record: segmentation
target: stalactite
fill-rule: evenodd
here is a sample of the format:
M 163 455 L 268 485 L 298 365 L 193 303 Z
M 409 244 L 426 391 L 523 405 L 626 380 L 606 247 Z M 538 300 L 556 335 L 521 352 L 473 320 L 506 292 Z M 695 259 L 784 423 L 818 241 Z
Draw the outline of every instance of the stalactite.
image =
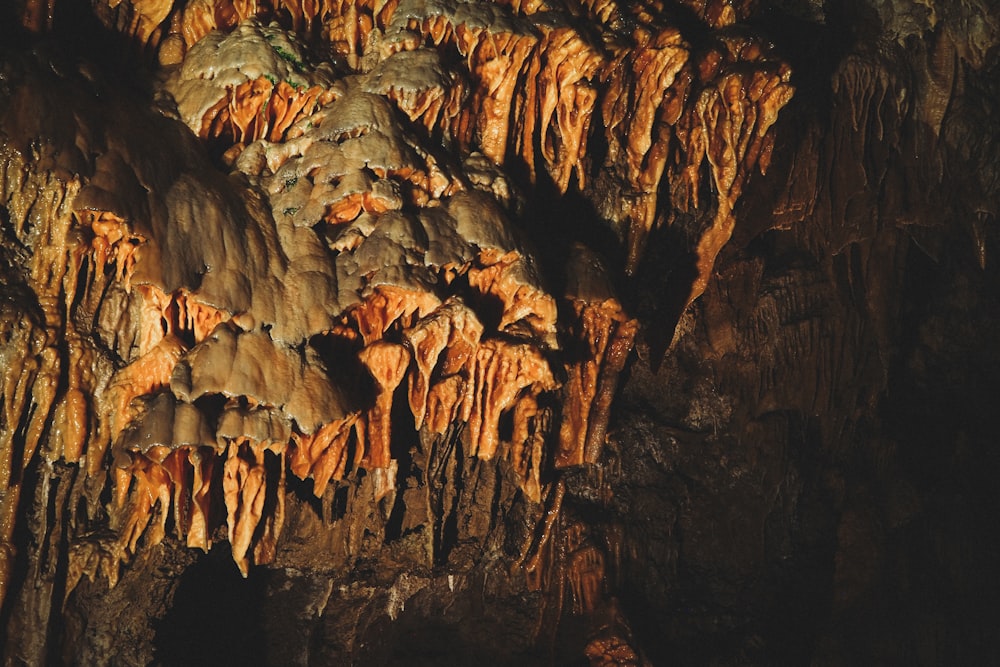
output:
M 109 446 L 115 455 L 112 523 L 118 534 L 116 543 L 79 551 L 74 578 L 103 569 L 115 580 L 119 565 L 102 562 L 103 553 L 123 563 L 164 540 L 169 530 L 192 547 L 210 548 L 215 516 L 226 515 L 233 557 L 241 571 L 273 558 L 282 523 L 284 465 L 299 478 L 312 477 L 314 494 L 322 498 L 329 483 L 362 468 L 375 480 L 373 494 L 379 500 L 398 489 L 392 418 L 396 388 L 405 383 L 415 430 L 439 436 L 465 423 L 468 454 L 510 466 L 527 497 L 540 499 L 550 412 L 539 404 L 559 387 L 545 354 L 557 344 L 558 312 L 534 261 L 495 199 L 448 175 L 455 167 L 435 157 L 399 123 L 386 96 L 364 91 L 369 75 L 346 77 L 279 135 L 205 131 L 204 116 L 215 113 L 196 90 L 207 81 L 211 90 L 234 92 L 253 80 L 248 62 L 234 79 L 205 79 L 196 73 L 219 54 L 252 52 L 285 80 L 295 73 L 277 64 L 289 60 L 274 43 L 291 44 L 281 33 L 248 22 L 228 35 L 207 38 L 193 47 L 167 87 L 178 96 L 182 116 L 203 140 L 243 145 L 232 164 L 250 181 L 241 205 L 225 199 L 223 182 L 195 183 L 137 160 L 127 132 L 120 152 L 100 157 L 73 206 L 85 243 L 73 251 L 95 269 L 68 273 L 119 289 L 119 306 L 131 313 L 112 374 L 98 396 L 98 441 L 87 456 L 94 473 Z M 312 347 L 296 342 L 320 335 L 352 348 L 375 381 L 374 396 L 348 398 Z M 183 246 L 195 208 L 214 222 L 225 253 L 214 255 L 212 246 Z M 127 184 L 160 178 L 176 189 L 164 199 L 147 199 L 148 188 L 129 190 Z M 80 381 L 72 380 L 59 413 L 79 408 Z M 212 506 L 220 469 L 225 510 Z M 79 437 L 67 435 L 71 458 L 79 458 Z M 502 419 L 512 420 L 512 431 L 501 433 Z
M 406 376 L 411 357 L 409 350 L 402 345 L 381 341 L 377 341 L 365 347 L 359 354 L 363 363 L 376 384 L 376 395 L 375 400 L 366 420 L 367 426 L 366 442 L 367 450 L 363 463 L 376 477 L 375 500 L 379 500 L 395 488 L 394 472 L 396 467 L 393 461 L 390 448 L 392 431 L 391 420 L 391 412 L 394 392 Z
M 174 98 L 182 118 L 199 137 L 226 146 L 230 162 L 242 147 L 258 139 L 281 141 L 300 118 L 309 115 L 335 95 L 332 89 L 333 74 L 329 67 L 311 65 L 301 46 L 286 32 L 250 21 L 238 25 L 232 33 L 213 32 L 194 44 L 166 83 L 165 88 Z
M 788 84 L 790 70 L 783 66 L 756 70 L 749 74 L 737 72 L 721 73 L 701 94 L 695 106 L 697 126 L 690 129 L 688 154 L 692 164 L 700 164 L 703 158 L 708 161 L 714 185 L 719 195 L 716 212 L 710 227 L 700 239 L 696 250 L 698 275 L 688 298 L 689 303 L 702 294 L 710 279 L 716 256 L 731 237 L 735 226 L 735 206 L 751 170 L 756 167 L 766 171 L 770 147 L 767 133 L 777 118 L 778 111 L 790 101 L 794 89 Z M 749 47 L 745 46 L 739 51 L 740 57 Z M 692 183 L 691 191 L 696 192 L 698 187 Z
M 273 560 L 276 541 L 280 534 L 284 518 L 284 443 L 252 442 L 247 439 L 236 439 L 229 442 L 223 469 L 223 491 L 227 513 L 228 536 L 234 560 L 242 573 L 246 577 L 251 560 L 247 553 L 252 550 L 254 563 L 265 564 Z M 268 451 L 279 456 L 279 471 L 277 480 L 269 479 L 268 469 L 265 464 Z M 266 517 L 266 499 L 270 493 L 277 501 Z M 263 521 L 264 527 L 259 538 L 255 539 L 255 533 Z
M 707 160 L 716 194 L 714 219 L 697 245 L 698 271 L 689 301 L 703 293 L 717 254 L 733 233 L 735 203 L 752 168 L 766 169 L 773 120 L 790 98 L 789 71 L 763 43 L 742 37 L 732 26 L 753 13 L 755 2 L 688 2 L 689 9 L 718 35 L 715 46 L 694 56 L 668 10 L 656 3 L 638 3 L 623 9 L 612 3 L 567 8 L 594 18 L 607 47 L 595 44 L 560 11 L 535 6 L 411 1 L 373 6 L 365 1 L 282 7 L 298 31 L 315 19 L 324 24 L 327 36 L 355 71 L 371 71 L 370 91 L 387 95 L 413 120 L 466 151 L 474 146 L 497 164 L 523 163 L 534 180 L 538 174 L 536 158 L 541 157 L 549 177 L 565 193 L 575 175 L 576 188 L 583 189 L 594 167 L 610 171 L 626 188 L 611 221 L 628 240 L 628 272 L 637 270 L 649 232 L 667 218 L 661 191 L 672 191 L 677 208 L 700 207 L 699 174 Z M 328 85 L 306 82 L 303 51 L 279 30 L 256 28 L 269 44 L 260 39 L 265 72 L 256 78 L 235 68 L 238 79 L 193 76 L 200 55 L 183 60 L 190 92 L 174 87 L 187 122 L 204 136 L 231 136 L 237 153 L 250 137 L 280 138 L 297 113 L 308 113 L 320 96 L 336 95 Z M 191 29 L 186 47 L 215 58 L 226 40 L 240 41 L 247 50 L 248 24 L 242 24 L 230 36 Z M 215 5 L 211 27 L 231 29 L 241 21 L 282 9 L 268 6 L 242 8 L 222 0 Z M 589 165 L 586 160 L 591 137 L 590 121 L 596 109 L 601 111 L 608 150 L 605 165 Z M 420 48 L 423 44 L 452 49 L 465 61 L 465 71 L 443 68 L 435 51 Z M 332 214 L 332 220 L 345 221 L 362 208 L 357 201 Z M 185 15 L 211 12 L 208 4 L 183 10 Z M 205 96 L 211 86 L 228 93 Z M 630 34 L 622 34 L 621 25 L 632 25 Z
M 29 279 L 42 316 L 9 350 L 38 362 L 4 386 L 4 418 L 26 435 L 25 468 L 43 443 L 50 458 L 86 464 L 87 524 L 111 529 L 99 535 L 68 528 L 67 599 L 83 579 L 103 575 L 112 585 L 148 551 L 169 540 L 207 551 L 223 529 L 240 573 L 278 559 L 290 485 L 306 479 L 326 520 L 335 495 L 345 558 L 358 559 L 377 541 L 416 539 L 420 508 L 427 506 L 429 560 L 490 540 L 514 502 L 549 506 L 521 559 L 531 587 L 555 596 L 555 611 L 594 616 L 606 607 L 608 554 L 580 526 L 561 516 L 567 468 L 603 461 L 611 402 L 637 332 L 599 258 L 584 247 L 573 247 L 563 301 L 553 298 L 537 255 L 510 221 L 523 202 L 505 169 L 524 167 L 529 181 L 549 181 L 557 193 L 588 192 L 594 178 L 616 184 L 623 214 L 607 220 L 630 244 L 628 264 L 634 270 L 646 235 L 664 218 L 665 196 L 687 195 L 677 206 L 702 206 L 698 177 L 704 167 L 714 178 L 716 221 L 702 239 L 700 280 L 706 280 L 731 228 L 733 208 L 751 168 L 766 166 L 769 130 L 790 92 L 787 67 L 749 42 L 727 41 L 695 59 L 681 29 L 655 4 L 550 7 L 541 3 L 435 2 L 245 3 L 226 0 L 152 4 L 131 0 L 99 15 L 165 66 L 157 113 L 132 109 L 103 119 L 94 92 L 68 75 L 52 86 L 81 106 L 48 127 L 34 124 L 24 109 L 52 103 L 11 85 L 23 99 L 4 107 L 5 201 L 13 228 L 25 236 L 32 187 L 47 211 L 33 222 Z M 289 28 L 321 38 L 344 62 L 319 64 Z M 713 30 L 736 20 L 730 4 L 710 3 L 694 10 Z M 14 560 L 8 516 L 18 504 L 17 490 L 3 496 L 5 573 Z M 34 144 L 59 166 L 57 180 L 35 186 L 45 169 L 25 159 Z M 202 147 L 232 170 L 225 177 L 202 158 Z M 52 436 L 41 427 L 52 413 L 63 427 Z M 584 31 L 580 17 L 604 17 Z
M 598 462 L 603 448 L 612 399 L 620 373 L 634 343 L 639 322 L 628 318 L 612 287 L 609 272 L 600 258 L 586 247 L 577 245 L 567 263 L 568 280 L 566 296 L 576 320 L 568 327 L 574 343 L 565 346 L 569 355 L 568 377 L 563 389 L 564 397 L 558 447 L 554 465 L 561 467 Z
M 59 385 L 67 344 L 59 339 L 65 336 L 73 337 L 72 322 L 66 322 L 63 309 L 76 290 L 64 291 L 77 278 L 67 258 L 76 248 L 69 207 L 79 188 L 79 181 L 41 172 L 36 168 L 41 156 L 24 154 L 6 142 L 0 154 L 0 193 L 7 214 L 6 223 L 23 246 L 42 250 L 29 256 L 23 276 L 32 292 L 28 301 L 15 300 L 17 279 L 3 295 L 2 341 L 0 356 L 4 370 L 0 398 L 0 528 L 0 604 L 6 595 L 16 552 L 12 538 L 18 522 L 24 474 L 42 445 L 47 425 L 60 404 L 76 411 L 71 416 L 78 421 L 86 418 L 78 412 L 86 409 L 72 393 L 65 399 L 66 390 Z M 68 434 L 71 457 L 76 457 L 80 436 Z M 22 116 L 12 123 L 16 130 L 19 122 L 31 122 L 29 117 Z
M 453 422 L 462 411 L 449 411 L 450 419 L 433 419 L 429 400 L 429 396 L 433 386 L 440 385 L 448 378 L 457 378 L 459 373 L 469 373 L 470 365 L 479 346 L 484 329 L 476 315 L 460 298 L 452 297 L 433 312 L 403 332 L 404 337 L 413 353 L 415 368 L 409 375 L 409 406 L 414 417 L 415 427 L 419 431 L 427 422 L 430 432 L 443 434 L 443 425 Z M 456 392 L 448 403 L 454 406 L 459 405 L 462 392 Z

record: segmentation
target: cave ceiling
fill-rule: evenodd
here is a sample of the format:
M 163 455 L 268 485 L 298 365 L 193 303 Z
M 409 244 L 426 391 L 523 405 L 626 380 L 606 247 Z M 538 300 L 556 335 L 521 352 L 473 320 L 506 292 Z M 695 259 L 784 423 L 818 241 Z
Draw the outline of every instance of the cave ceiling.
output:
M 979 662 L 998 619 L 990 526 L 1000 508 L 989 480 L 999 464 L 991 396 L 1000 394 L 1000 277 L 995 266 L 1000 186 L 1000 12 L 987 0 L 266 0 L 19 0 L 0 10 L 0 607 L 3 664 L 577 664 L 930 664 Z

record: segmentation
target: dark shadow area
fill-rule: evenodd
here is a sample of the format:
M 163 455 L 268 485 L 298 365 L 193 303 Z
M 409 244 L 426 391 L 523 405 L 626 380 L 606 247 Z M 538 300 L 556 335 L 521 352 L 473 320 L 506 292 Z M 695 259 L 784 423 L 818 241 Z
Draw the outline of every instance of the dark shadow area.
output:
M 579 190 L 575 174 L 566 192 L 562 194 L 545 168 L 543 158 L 539 155 L 536 161 L 537 174 L 534 183 L 529 182 L 526 168 L 515 164 L 508 168 L 522 190 L 529 194 L 523 214 L 513 220 L 530 240 L 540 267 L 546 272 L 547 286 L 551 293 L 558 297 L 564 293 L 566 277 L 563 271 L 572 242 L 580 242 L 606 259 L 612 279 L 620 282 L 625 259 L 623 244 L 609 221 L 603 220 L 592 201 Z M 602 139 L 599 133 L 593 133 L 594 146 L 587 159 L 599 165 Z
M 68 61 L 77 60 L 72 66 L 87 62 L 86 69 L 91 73 L 100 70 L 103 82 L 113 82 L 117 93 L 123 97 L 130 93 L 140 99 L 152 99 L 152 78 L 148 64 L 151 56 L 138 53 L 123 33 L 108 30 L 95 14 L 91 3 L 81 1 L 55 2 L 50 31 L 41 36 L 23 28 L 18 5 L 25 4 L 6 0 L 0 5 L 0 48 L 13 54 L 34 49 L 44 53 L 57 54 Z M 126 11 L 123 4 L 119 11 Z M 0 58 L 6 57 L 0 52 Z
M 395 483 L 396 490 L 394 504 L 388 510 L 384 539 L 387 543 L 397 540 L 404 536 L 404 521 L 407 511 L 415 512 L 417 508 L 408 508 L 404 500 L 404 489 L 417 487 L 424 478 L 424 472 L 418 468 L 414 460 L 413 451 L 419 441 L 419 434 L 413 429 L 413 419 L 408 407 L 407 383 L 404 381 L 395 389 L 392 406 L 392 422 L 394 426 L 391 432 L 390 450 L 393 458 L 397 463 L 397 473 Z
M 184 571 L 174 597 L 172 606 L 157 626 L 154 643 L 157 662 L 165 667 L 184 667 L 246 664 L 261 665 L 267 642 L 266 631 L 268 624 L 261 613 L 266 590 L 267 570 L 253 567 L 245 580 L 233 562 L 228 542 L 216 543 L 209 552 Z
M 733 502 L 724 470 L 702 460 L 696 452 L 709 444 L 684 440 L 672 428 L 638 427 L 651 441 L 648 452 L 671 450 L 670 438 L 681 439 L 681 449 L 691 452 L 674 459 L 668 471 L 636 451 L 623 473 L 634 482 L 622 484 L 618 505 L 627 545 L 618 595 L 637 641 L 653 665 L 809 665 L 828 622 L 836 548 L 837 513 L 825 483 L 830 460 L 821 450 L 817 425 L 792 412 L 769 415 L 775 433 L 787 432 L 796 476 L 800 483 L 795 516 L 772 510 L 766 517 L 759 553 L 748 553 L 739 533 L 728 526 L 745 524 L 740 505 Z M 699 556 L 707 543 L 714 553 L 709 563 Z M 755 499 L 751 494 L 738 499 L 752 509 Z
M 659 226 L 651 231 L 647 240 L 645 252 L 629 285 L 626 301 L 631 312 L 642 321 L 641 335 L 649 346 L 649 363 L 656 373 L 673 338 L 677 324 L 685 309 L 692 285 L 697 277 L 697 258 L 681 224 Z
M 1000 516 L 1000 496 L 996 491 L 996 475 L 1000 467 L 1000 451 L 995 444 L 1000 422 L 994 403 L 1000 394 L 1000 355 L 995 341 L 1000 340 L 1000 269 L 995 262 L 977 271 L 966 239 L 954 238 L 947 254 L 938 262 L 921 252 L 910 252 L 904 287 L 900 346 L 890 370 L 890 391 L 882 405 L 885 431 L 899 443 L 899 472 L 879 492 L 896 506 L 905 491 L 919 500 L 889 531 L 885 573 L 872 604 L 876 612 L 888 608 L 892 615 L 870 613 L 854 622 L 846 613 L 840 620 L 843 634 L 864 646 L 871 646 L 891 660 L 902 659 L 922 664 L 996 664 L 995 631 L 1000 625 L 1000 608 L 995 602 L 1000 590 L 1000 549 L 995 517 Z M 898 646 L 908 646 L 908 651 L 900 656 Z

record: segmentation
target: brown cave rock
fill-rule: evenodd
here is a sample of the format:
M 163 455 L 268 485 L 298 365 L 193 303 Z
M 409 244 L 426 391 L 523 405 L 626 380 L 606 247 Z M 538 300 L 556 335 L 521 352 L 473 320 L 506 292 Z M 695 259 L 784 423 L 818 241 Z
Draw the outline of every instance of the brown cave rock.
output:
M 996 396 L 1000 396 L 1000 271 L 996 262 L 1000 177 L 1000 11 L 989 0 L 264 0 L 16 0 L 0 5 L 0 650 L 4 665 L 725 665 L 992 664 L 999 612 Z

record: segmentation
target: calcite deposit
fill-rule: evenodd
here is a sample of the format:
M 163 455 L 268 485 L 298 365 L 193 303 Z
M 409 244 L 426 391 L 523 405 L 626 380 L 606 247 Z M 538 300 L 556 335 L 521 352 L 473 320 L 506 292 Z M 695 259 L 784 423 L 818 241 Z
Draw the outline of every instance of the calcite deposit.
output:
M 953 646 L 974 646 L 956 659 L 974 665 L 979 645 L 964 635 L 933 634 L 938 612 L 918 603 L 907 628 L 929 638 L 914 654 L 870 642 L 881 654 L 864 656 L 852 618 L 885 617 L 929 570 L 948 571 L 964 604 L 974 598 L 970 563 L 990 554 L 945 538 L 954 506 L 941 490 L 972 470 L 968 452 L 986 452 L 981 400 L 997 382 L 969 358 L 995 330 L 992 262 L 998 189 L 996 113 L 1000 17 L 981 0 L 819 3 L 808 0 L 89 0 L 18 0 L 0 13 L 0 606 L 3 660 L 12 664 L 219 664 L 401 664 L 407 660 L 593 665 L 934 663 Z M 948 457 L 921 443 L 913 460 L 900 453 L 935 413 L 908 400 L 944 401 L 967 418 Z M 976 387 L 953 401 L 932 387 Z M 942 313 L 968 323 L 951 336 Z M 884 585 L 882 571 L 904 572 Z

